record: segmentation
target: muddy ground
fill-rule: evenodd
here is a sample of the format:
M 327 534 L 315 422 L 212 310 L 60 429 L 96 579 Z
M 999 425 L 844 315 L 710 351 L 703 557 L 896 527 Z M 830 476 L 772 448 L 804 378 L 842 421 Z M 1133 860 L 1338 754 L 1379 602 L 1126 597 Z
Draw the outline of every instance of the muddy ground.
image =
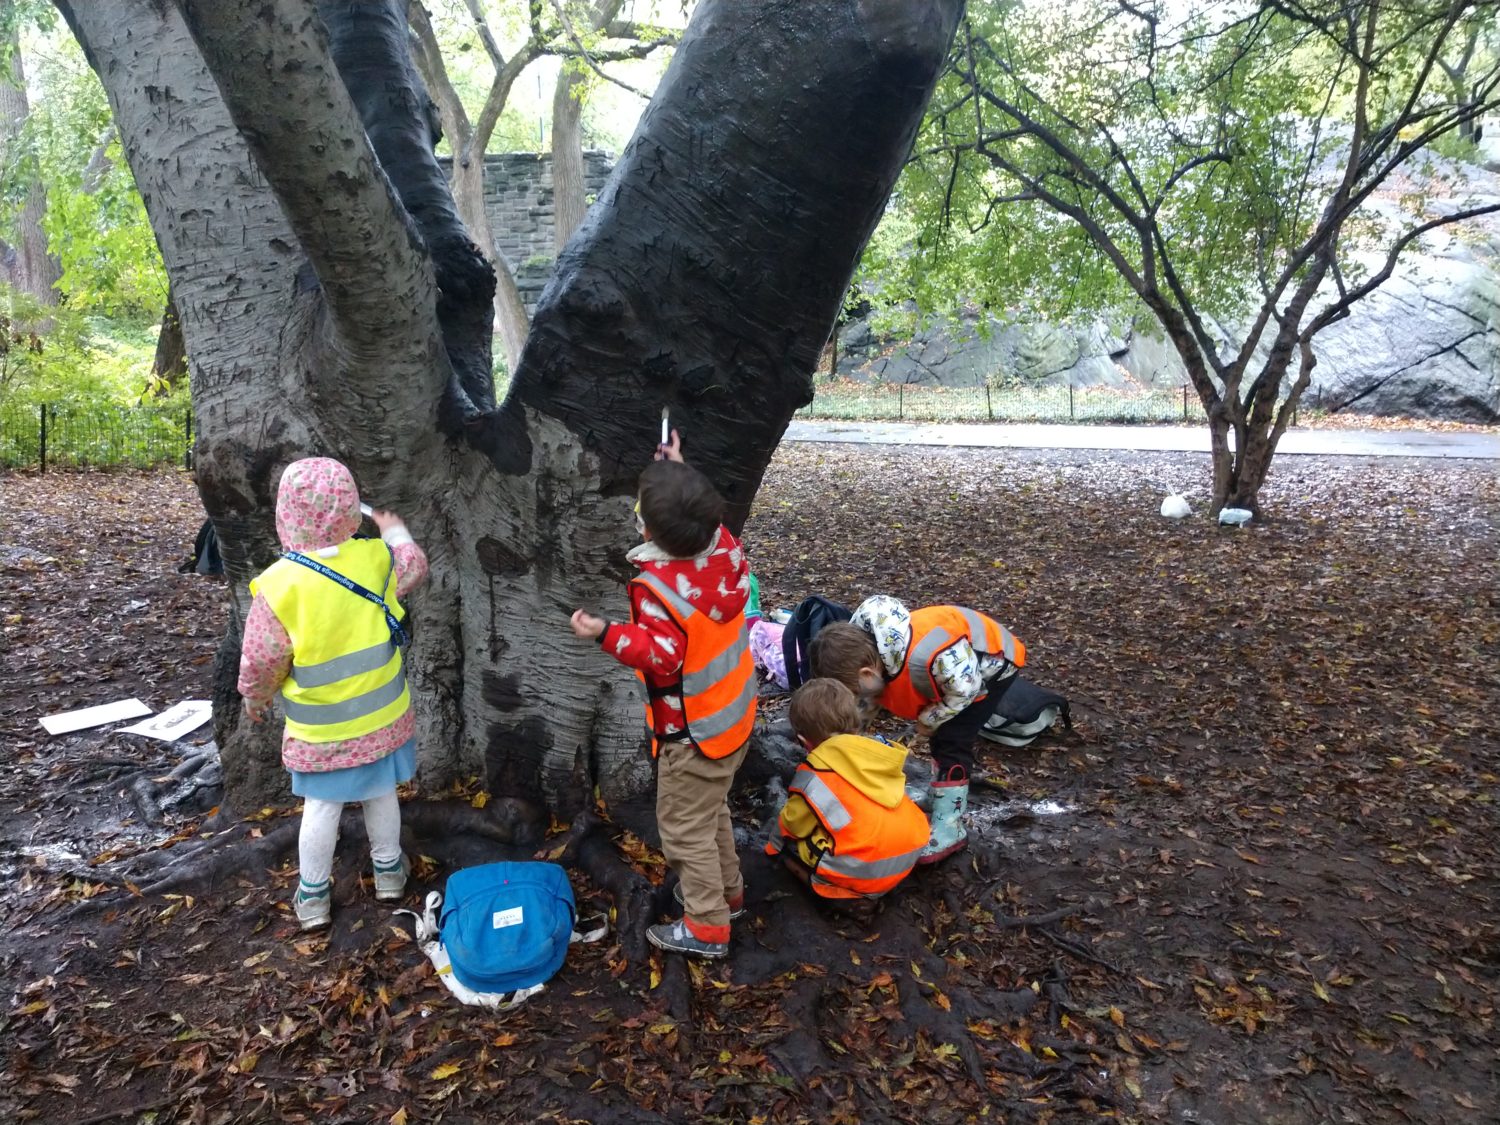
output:
M 295 869 L 284 861 L 191 896 L 144 896 L 106 884 L 107 873 L 146 850 L 186 846 L 201 833 L 216 791 L 181 785 L 156 826 L 123 778 L 167 775 L 193 748 L 109 733 L 47 738 L 37 716 L 134 694 L 155 709 L 206 694 L 222 609 L 214 581 L 175 573 L 201 520 L 191 483 L 182 473 L 13 475 L 0 480 L 0 610 L 5 670 L 0 682 L 0 905 L 0 1117 L 44 1121 L 872 1121 L 1491 1122 L 1500 1117 L 1495 789 L 1500 771 L 1500 487 L 1492 464 L 1284 458 L 1265 494 L 1271 522 L 1242 531 L 1160 519 L 1158 482 L 1202 479 L 1196 456 L 894 450 L 796 446 L 777 455 L 746 536 L 768 605 L 886 591 L 916 602 L 958 601 L 991 611 L 1029 643 L 1031 677 L 1072 697 L 1078 729 L 1021 751 L 986 750 L 971 853 L 911 879 L 868 926 L 823 916 L 747 847 L 750 907 L 727 962 L 688 970 L 675 960 L 630 964 L 611 943 L 576 948 L 549 990 L 515 1015 L 482 1015 L 451 1004 L 399 920 L 371 901 L 353 844 L 339 854 L 332 935 L 300 936 L 285 909 Z M 264 838 L 292 823 L 289 810 L 259 810 L 251 830 Z M 443 863 L 422 863 L 408 905 L 446 876 Z M 633 863 L 654 874 L 653 853 L 632 843 Z

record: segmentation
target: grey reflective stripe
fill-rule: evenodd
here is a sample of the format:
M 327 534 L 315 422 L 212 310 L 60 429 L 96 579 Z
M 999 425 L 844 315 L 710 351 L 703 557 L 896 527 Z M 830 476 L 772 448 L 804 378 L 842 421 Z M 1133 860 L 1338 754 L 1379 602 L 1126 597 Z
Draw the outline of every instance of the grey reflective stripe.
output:
M 656 574 L 645 570 L 635 578 L 649 587 L 680 615 L 685 618 L 697 612 L 692 604 L 678 594 L 672 587 Z
M 291 678 L 299 688 L 311 688 L 325 686 L 358 675 L 376 671 L 386 666 L 397 650 L 393 642 L 388 639 L 376 645 L 317 664 L 305 666 L 294 665 Z
M 819 864 L 819 870 L 849 877 L 864 879 L 877 879 L 900 875 L 912 869 L 923 849 L 917 848 L 907 853 L 881 860 L 861 860 L 855 857 L 825 852 Z
M 797 770 L 790 788 L 792 792 L 800 793 L 814 809 L 827 827 L 833 831 L 839 831 L 852 823 L 852 816 L 834 793 L 812 769 L 804 766 Z
M 742 629 L 734 643 L 702 669 L 693 673 L 685 674 L 682 679 L 684 691 L 690 695 L 698 695 L 711 688 L 737 669 L 748 652 L 747 634 Z
M 986 619 L 975 611 L 962 607 L 955 607 L 964 618 L 969 628 L 974 648 L 978 651 L 989 652 L 987 633 Z M 1004 627 L 995 621 L 1000 637 L 1002 654 L 1010 663 L 1015 663 L 1017 653 L 1015 637 Z
M 689 735 L 698 743 L 725 733 L 739 724 L 753 704 L 758 693 L 756 677 L 750 676 L 738 698 L 719 710 L 706 715 L 689 719 Z
M 312 704 L 290 700 L 283 694 L 281 698 L 283 711 L 287 719 L 308 726 L 323 726 L 347 722 L 378 712 L 398 700 L 406 688 L 405 668 L 401 668 L 389 682 L 375 689 L 341 702 L 328 704 Z
M 779 826 L 775 829 L 773 829 L 772 834 L 768 842 L 768 846 L 773 854 L 781 852 L 785 843 Z
M 935 700 L 940 697 L 931 675 L 931 664 L 939 653 L 953 643 L 954 639 L 944 628 L 933 628 L 913 647 L 908 659 L 911 680 L 918 693 L 926 698 Z

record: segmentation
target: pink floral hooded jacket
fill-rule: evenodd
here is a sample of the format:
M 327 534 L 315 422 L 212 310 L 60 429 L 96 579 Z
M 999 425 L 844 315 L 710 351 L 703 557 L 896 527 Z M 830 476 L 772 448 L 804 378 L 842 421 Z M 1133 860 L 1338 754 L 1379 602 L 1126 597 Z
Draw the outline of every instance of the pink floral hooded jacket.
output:
M 351 472 L 341 462 L 328 458 L 310 458 L 291 463 L 283 473 L 278 488 L 276 527 L 282 547 L 316 558 L 334 557 L 340 545 L 351 539 L 361 524 L 360 499 Z M 267 709 L 294 665 L 294 654 L 291 638 L 263 596 L 255 596 L 244 627 L 238 685 L 239 693 L 257 710 Z M 313 744 L 283 734 L 282 755 L 286 768 L 301 772 L 323 772 L 379 761 L 414 736 L 414 712 L 410 709 L 387 728 L 345 741 Z M 398 595 L 402 598 L 427 578 L 428 560 L 403 526 L 388 529 L 382 538 L 393 551 Z M 309 570 L 308 581 L 328 581 Z

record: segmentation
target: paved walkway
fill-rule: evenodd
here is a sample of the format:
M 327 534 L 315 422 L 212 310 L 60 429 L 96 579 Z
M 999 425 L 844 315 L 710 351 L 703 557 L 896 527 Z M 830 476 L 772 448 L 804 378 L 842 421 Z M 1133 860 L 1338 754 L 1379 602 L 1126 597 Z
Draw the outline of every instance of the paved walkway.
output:
M 1134 426 L 1035 424 L 940 424 L 793 420 L 783 439 L 789 441 L 989 448 L 1078 449 L 1209 452 L 1209 432 L 1206 426 Z M 1300 430 L 1287 431 L 1278 444 L 1277 455 L 1318 455 L 1500 459 L 1500 434 L 1467 432 Z

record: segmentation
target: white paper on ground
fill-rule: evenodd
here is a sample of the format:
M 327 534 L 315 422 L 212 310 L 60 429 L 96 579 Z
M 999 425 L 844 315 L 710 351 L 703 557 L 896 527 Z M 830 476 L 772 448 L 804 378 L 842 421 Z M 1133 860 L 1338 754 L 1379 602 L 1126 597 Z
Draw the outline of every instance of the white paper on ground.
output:
M 166 741 L 175 741 L 201 726 L 212 717 L 212 703 L 206 700 L 186 700 L 176 704 L 167 710 L 144 721 L 121 729 L 118 733 L 132 733 Z
M 50 735 L 64 734 L 151 714 L 151 709 L 137 699 L 131 698 L 114 702 L 43 717 L 38 721 Z

